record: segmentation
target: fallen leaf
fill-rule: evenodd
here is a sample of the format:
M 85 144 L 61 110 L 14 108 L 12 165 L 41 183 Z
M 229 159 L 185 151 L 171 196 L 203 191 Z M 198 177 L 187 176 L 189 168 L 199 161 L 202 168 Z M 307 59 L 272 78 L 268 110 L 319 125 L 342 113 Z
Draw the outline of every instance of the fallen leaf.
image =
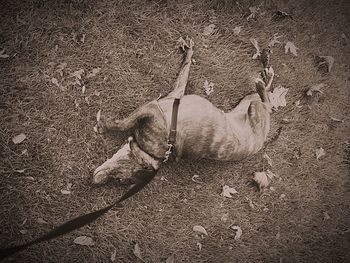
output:
M 316 152 L 316 159 L 318 160 L 323 156 L 326 154 L 324 149 L 321 147 L 317 149 L 316 148 L 315 154 Z
M 95 133 L 98 133 L 98 127 L 96 126 L 94 126 L 93 129 Z
M 65 195 L 67 195 L 71 194 L 71 191 L 67 190 L 61 190 L 61 193 Z
M 264 152 L 263 157 L 268 163 L 271 167 L 273 166 L 272 159 L 265 153 Z
M 2 49 L 0 52 L 0 58 L 9 58 L 10 56 L 9 55 L 5 53 L 5 49 Z
M 281 20 L 288 17 L 292 19 L 294 18 L 289 14 L 287 12 L 281 11 L 277 11 L 273 13 L 272 19 L 276 21 L 280 21 Z
M 288 92 L 289 89 L 284 88 L 282 85 L 278 85 L 280 86 L 276 88 L 272 91 L 274 92 L 269 92 L 267 93 L 272 107 L 275 110 L 279 109 L 277 108 L 280 107 L 285 107 L 286 105 L 286 99 L 285 97 Z
M 134 255 L 138 258 L 143 261 L 142 255 L 141 254 L 141 250 L 138 244 L 139 243 L 136 243 L 133 250 Z
M 70 190 L 73 184 L 71 183 L 67 183 L 67 190 Z
M 246 18 L 248 22 L 251 18 L 252 19 L 256 18 L 256 17 L 260 9 L 260 6 L 252 6 L 254 7 L 249 7 L 250 15 Z
M 273 37 L 273 39 L 271 39 L 268 45 L 268 47 L 272 47 L 276 44 L 280 44 L 281 43 L 278 39 L 282 37 L 283 36 L 278 36 L 278 33 L 275 33 Z
M 221 220 L 221 221 L 226 222 L 227 222 L 229 215 L 230 214 L 226 213 L 222 215 Z
M 85 94 L 86 88 L 84 84 L 82 87 L 82 94 Z
M 94 242 L 92 238 L 90 237 L 84 236 L 80 236 L 76 238 L 75 238 L 73 242 L 76 244 L 86 246 L 93 246 L 94 244 Z
M 287 196 L 285 194 L 281 194 L 280 197 L 280 199 L 283 199 Z
M 252 56 L 253 59 L 257 59 L 260 55 L 261 53 L 257 40 L 253 38 L 250 38 L 250 41 L 255 48 L 256 49 L 256 53 Z
M 235 189 L 228 186 L 229 185 L 224 185 L 223 188 L 221 195 L 221 196 L 225 197 L 230 198 L 234 197 L 231 195 L 234 194 L 238 193 Z
M 26 135 L 23 133 L 20 134 L 12 138 L 12 140 L 14 144 L 18 144 L 22 142 L 26 139 Z
M 51 81 L 52 83 L 58 87 L 60 86 L 58 80 L 56 78 L 52 78 Z
M 19 170 L 14 170 L 14 172 L 20 173 L 24 173 L 26 169 L 23 169 Z
M 208 36 L 212 35 L 215 31 L 216 26 L 213 24 L 212 24 L 208 25 L 208 26 L 204 28 L 203 33 L 203 35 Z
M 28 233 L 28 230 L 22 229 L 24 230 L 19 230 L 20 233 L 24 235 Z
M 236 241 L 239 240 L 242 234 L 242 230 L 241 227 L 240 227 L 236 225 L 230 227 L 234 230 L 236 230 L 236 233 L 234 238 Z
M 322 83 L 320 84 L 315 85 L 308 89 L 308 92 L 307 90 L 306 95 L 311 96 L 313 95 L 313 92 L 318 92 L 322 94 L 324 93 L 321 89 L 325 87 L 326 85 Z
M 28 151 L 29 150 L 25 149 L 21 152 L 21 155 L 23 155 L 27 153 Z
M 237 36 L 240 34 L 242 26 L 236 26 L 233 30 L 234 35 Z
M 40 224 L 47 224 L 47 220 L 46 222 L 43 218 L 37 218 L 37 222 Z
M 197 241 L 196 245 L 199 251 L 201 251 L 202 247 L 202 244 L 198 241 Z
M 115 249 L 114 249 L 111 255 L 110 259 L 113 263 L 115 261 L 116 257 L 117 250 Z
M 288 52 L 288 51 L 292 53 L 295 56 L 297 56 L 297 49 L 300 49 L 296 47 L 293 42 L 288 41 L 285 46 L 285 54 L 289 53 Z
M 32 181 L 36 180 L 35 179 L 35 178 L 31 176 L 27 176 L 25 177 L 22 178 Z
M 76 71 L 72 73 L 71 72 L 71 76 L 76 78 L 80 80 L 83 73 L 84 73 L 84 69 L 81 69 Z
M 97 112 L 96 117 L 97 122 L 99 122 L 101 118 L 101 109 Z
M 274 176 L 275 175 L 271 172 L 254 172 L 253 182 L 254 180 L 258 186 L 260 191 L 264 188 L 268 186 L 270 182 L 270 181 Z
M 81 39 L 80 39 L 83 44 L 85 42 L 85 38 L 86 36 L 87 35 L 83 34 L 82 35 Z
M 302 108 L 302 105 L 300 105 L 300 100 L 296 100 L 298 101 L 295 101 L 295 106 L 298 108 Z
M 345 121 L 331 116 L 330 115 L 330 119 L 336 122 L 343 122 Z
M 193 227 L 193 231 L 204 235 L 208 236 L 208 234 L 204 227 L 200 226 L 201 225 L 197 225 Z
M 87 78 L 95 77 L 97 73 L 98 74 L 101 70 L 101 68 L 99 67 L 97 68 L 93 68 L 91 72 L 87 74 Z
M 324 215 L 323 220 L 325 221 L 330 219 L 330 217 L 327 212 L 323 212 L 323 217 Z
M 194 182 L 199 183 L 203 183 L 199 180 L 196 180 L 200 178 L 200 176 L 195 174 L 195 175 L 192 176 L 191 180 Z
M 327 67 L 328 72 L 330 72 L 333 66 L 335 59 L 331 56 L 320 56 L 318 57 L 322 60 L 321 61 L 318 65 L 319 68 L 320 66 L 325 64 Z
M 203 88 L 204 86 L 205 92 L 208 96 L 209 95 L 214 91 L 214 83 L 210 82 L 207 80 L 205 80 L 204 84 Z
M 175 255 L 173 254 L 166 259 L 166 263 L 175 263 Z

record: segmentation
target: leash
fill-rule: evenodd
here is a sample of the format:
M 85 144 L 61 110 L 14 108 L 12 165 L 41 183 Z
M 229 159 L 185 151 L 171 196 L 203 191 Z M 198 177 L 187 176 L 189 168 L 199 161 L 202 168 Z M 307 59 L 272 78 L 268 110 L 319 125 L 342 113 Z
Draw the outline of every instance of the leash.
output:
M 35 244 L 36 244 L 53 239 L 73 231 L 86 225 L 96 220 L 102 216 L 106 213 L 116 205 L 122 202 L 131 197 L 137 193 L 141 190 L 156 176 L 157 170 L 153 169 L 144 169 L 136 171 L 135 175 L 139 178 L 141 178 L 140 182 L 135 185 L 131 188 L 120 198 L 112 204 L 96 211 L 77 217 L 55 228 L 46 234 L 43 235 L 34 240 L 21 245 L 14 246 L 0 249 L 0 261 L 10 256 Z

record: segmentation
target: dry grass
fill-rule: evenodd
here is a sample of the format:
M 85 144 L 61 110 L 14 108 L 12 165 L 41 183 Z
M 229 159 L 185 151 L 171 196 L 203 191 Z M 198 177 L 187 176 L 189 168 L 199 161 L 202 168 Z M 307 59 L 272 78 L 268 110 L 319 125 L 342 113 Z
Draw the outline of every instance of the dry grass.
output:
M 179 67 L 181 56 L 174 47 L 178 37 L 189 35 L 194 39 L 196 65 L 192 66 L 188 92 L 205 96 L 202 86 L 206 79 L 215 83 L 215 91 L 208 99 L 223 110 L 229 110 L 245 95 L 253 91 L 252 79 L 261 65 L 250 59 L 254 51 L 248 39 L 252 36 L 265 45 L 275 32 L 284 35 L 283 41 L 292 40 L 299 48 L 297 57 L 284 53 L 283 46 L 275 47 L 271 62 L 278 76 L 275 83 L 289 88 L 288 105 L 273 115 L 272 136 L 279 127 L 283 126 L 282 134 L 277 141 L 265 150 L 275 163 L 272 169 L 282 179 L 273 181 L 272 188 L 258 194 L 249 184 L 253 172 L 268 168 L 260 153 L 240 163 L 203 161 L 167 165 L 159 172 L 167 181 L 157 179 L 141 193 L 125 203 L 124 207 L 115 209 L 93 224 L 58 239 L 32 247 L 14 256 L 9 262 L 108 262 L 113 249 L 117 250 L 116 262 L 138 262 L 132 252 L 134 242 L 139 243 L 146 262 L 162 262 L 173 253 L 177 262 L 348 262 L 350 241 L 349 146 L 343 142 L 349 139 L 349 30 L 346 26 L 349 21 L 349 4 L 345 1 L 307 1 L 294 3 L 290 1 L 264 1 L 263 9 L 268 12 L 257 21 L 245 22 L 249 4 L 239 7 L 229 1 L 157 1 L 5 1 L 1 3 L 0 45 L 12 57 L 1 60 L 0 143 L 1 150 L 0 173 L 1 222 L 0 233 L 2 247 L 30 240 L 72 217 L 106 205 L 123 192 L 124 188 L 112 186 L 92 187 L 90 182 L 93 169 L 111 155 L 128 135 L 123 133 L 110 138 L 94 134 L 95 115 L 98 110 L 121 117 L 125 116 L 140 105 L 170 91 Z M 70 85 L 63 91 L 50 82 L 53 76 L 61 83 L 68 84 L 70 73 L 80 69 L 88 71 L 101 66 L 101 72 L 89 79 L 83 76 L 86 92 L 82 94 L 81 87 Z M 337 60 L 331 73 L 323 75 L 314 68 L 313 55 L 331 55 Z M 325 94 L 310 101 L 303 96 L 305 89 L 320 82 L 328 84 Z M 210 235 L 201 241 L 203 248 L 199 252 L 192 229 L 193 225 L 203 225 Z M 270 21 L 270 14 L 278 8 L 293 14 L 295 19 L 278 22 Z M 234 199 L 222 199 L 220 189 L 225 184 L 234 186 L 239 193 Z M 80 235 L 88 235 L 97 243 L 89 248 L 73 244 L 73 239 Z M 209 37 L 202 36 L 203 28 L 211 23 L 218 25 L 218 33 Z M 235 241 L 231 224 L 240 226 L 243 231 L 241 241 Z M 10 139 L 23 131 L 28 139 L 15 146 Z M 316 162 L 314 150 L 323 146 L 327 155 Z M 61 195 L 60 190 L 65 189 L 68 183 L 72 183 L 72 195 Z M 233 30 L 236 25 L 243 25 L 241 36 L 234 36 Z M 67 63 L 62 77 L 56 70 L 59 63 Z M 204 183 L 199 185 L 190 179 L 195 174 L 199 174 Z M 329 116 L 344 119 L 343 123 L 334 123 Z M 292 119 L 291 124 L 282 124 L 282 118 Z M 293 103 L 300 99 L 303 107 L 299 109 Z M 37 218 L 43 218 L 48 224 L 38 224 Z M 294 157 L 295 151 L 301 153 L 299 160 Z M 224 222 L 221 217 L 228 213 L 228 220 Z M 26 169 L 22 175 L 13 170 Z M 324 221 L 324 211 L 331 217 Z M 85 33 L 85 42 L 80 41 Z

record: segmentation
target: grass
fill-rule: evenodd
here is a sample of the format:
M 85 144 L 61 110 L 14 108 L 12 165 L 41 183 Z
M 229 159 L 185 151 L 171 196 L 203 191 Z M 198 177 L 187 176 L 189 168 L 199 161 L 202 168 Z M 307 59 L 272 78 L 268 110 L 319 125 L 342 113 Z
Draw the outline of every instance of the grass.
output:
M 119 134 L 113 137 L 96 135 L 93 131 L 97 110 L 123 118 L 142 104 L 170 91 L 180 65 L 181 55 L 175 48 L 176 40 L 189 34 L 195 41 L 194 57 L 197 63 L 192 66 L 188 91 L 206 97 L 222 110 L 231 110 L 240 99 L 254 89 L 252 79 L 262 67 L 250 57 L 255 52 L 248 38 L 255 37 L 261 45 L 266 45 L 275 32 L 283 35 L 282 42 L 291 41 L 299 48 L 297 57 L 284 53 L 283 44 L 274 47 L 271 62 L 277 75 L 275 82 L 289 89 L 286 107 L 273 114 L 270 138 L 282 126 L 282 132 L 277 141 L 267 147 L 265 151 L 273 161 L 272 171 L 281 177 L 260 193 L 249 185 L 253 172 L 268 168 L 261 152 L 241 162 L 183 161 L 179 164 L 169 163 L 161 169 L 158 178 L 139 194 L 94 223 L 58 239 L 34 246 L 10 258 L 7 262 L 108 262 L 113 251 L 117 250 L 116 262 L 138 262 L 132 251 L 135 243 L 139 243 L 145 262 L 163 262 L 173 253 L 177 262 L 346 262 L 350 260 L 349 160 L 349 80 L 349 29 L 345 26 L 349 21 L 349 4 L 345 1 L 263 1 L 262 9 L 267 14 L 247 23 L 248 7 L 259 3 L 251 1 L 239 6 L 228 1 L 54 1 L 2 1 L 0 45 L 11 57 L 1 60 L 0 152 L 0 241 L 1 247 L 28 241 L 73 217 L 96 209 L 110 203 L 126 189 L 111 185 L 92 187 L 91 174 L 96 167 L 113 154 L 128 134 Z M 316 55 L 331 55 L 336 59 L 332 71 L 326 74 L 317 70 L 313 62 Z M 193 225 L 203 225 L 210 235 L 201 240 L 202 250 L 197 250 L 197 239 L 192 231 Z M 304 94 L 309 87 L 319 83 L 328 84 L 322 95 L 307 99 Z M 87 91 L 83 94 L 79 85 L 67 85 L 74 80 L 69 74 L 81 69 L 85 70 L 82 79 Z M 271 21 L 271 12 L 280 10 L 292 13 L 295 20 Z M 83 247 L 73 243 L 74 238 L 86 234 L 94 239 L 95 246 Z M 225 199 L 219 195 L 224 184 L 235 187 L 238 193 L 233 199 Z M 213 22 L 219 30 L 208 38 L 202 34 L 204 27 Z M 215 83 L 214 92 L 209 96 L 205 95 L 203 85 L 205 79 Z M 239 225 L 243 231 L 241 239 L 235 242 L 231 225 Z M 12 137 L 23 132 L 28 138 L 18 146 L 12 143 Z M 327 154 L 317 162 L 314 151 L 321 146 Z M 87 78 L 86 73 L 97 67 L 102 69 L 95 77 Z M 72 184 L 70 195 L 63 195 L 60 191 L 67 188 L 67 184 Z M 242 32 L 236 37 L 233 32 L 234 26 L 242 26 Z M 204 183 L 195 183 L 190 178 L 196 173 Z M 52 77 L 67 88 L 60 88 L 51 82 Z M 57 68 L 66 62 L 62 77 Z M 331 121 L 330 116 L 345 120 L 341 122 Z M 301 101 L 301 109 L 293 105 L 297 100 Z M 44 219 L 48 224 L 38 223 L 38 219 Z M 291 120 L 289 124 L 282 123 L 284 118 Z M 331 218 L 324 221 L 324 212 Z M 14 172 L 25 168 L 25 173 Z

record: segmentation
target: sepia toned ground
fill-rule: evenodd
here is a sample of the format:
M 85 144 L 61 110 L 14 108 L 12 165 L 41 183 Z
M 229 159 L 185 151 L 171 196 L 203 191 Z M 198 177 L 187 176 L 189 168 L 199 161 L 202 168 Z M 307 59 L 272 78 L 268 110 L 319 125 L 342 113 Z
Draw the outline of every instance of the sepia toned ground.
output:
M 350 244 L 350 103 L 350 34 L 349 30 L 350 8 L 348 1 L 247 1 L 239 4 L 235 1 L 106 1 L 1 1 L 0 50 L 5 49 L 0 58 L 1 75 L 0 80 L 0 242 L 1 248 L 29 241 L 70 219 L 105 206 L 125 192 L 126 187 L 109 184 L 97 187 L 91 184 L 92 171 L 114 153 L 127 137 L 128 132 L 113 136 L 99 135 L 93 131 L 98 110 L 122 118 L 143 104 L 171 91 L 180 66 L 181 54 L 176 48 L 176 40 L 189 35 L 195 42 L 194 55 L 187 92 L 204 96 L 224 112 L 230 110 L 246 95 L 254 91 L 253 79 L 261 68 L 261 64 L 251 58 L 255 51 L 249 39 L 254 38 L 265 48 L 275 33 L 282 36 L 274 47 L 271 62 L 276 74 L 274 85 L 288 88 L 287 105 L 272 114 L 271 139 L 282 126 L 281 135 L 264 150 L 242 162 L 188 161 L 167 164 L 161 168 L 156 179 L 140 193 L 91 224 L 57 239 L 33 246 L 9 258 L 4 262 L 111 262 L 111 255 L 116 252 L 114 262 L 141 262 L 133 253 L 135 243 L 139 245 L 144 262 L 165 262 L 172 254 L 177 262 L 350 262 Z M 278 175 L 267 188 L 260 192 L 251 184 L 253 172 L 268 170 Z M 335 61 L 330 73 L 315 65 L 315 56 L 332 56 Z M 92 237 L 94 246 L 81 246 L 72 242 L 78 236 Z M 220 195 L 224 184 L 234 188 L 239 192 L 230 199 Z M 272 20 L 272 13 L 279 10 L 292 14 L 294 19 Z M 306 96 L 308 88 L 321 83 L 325 84 L 321 92 Z M 284 47 L 289 40 L 297 47 L 297 56 L 285 52 Z M 248 21 L 249 7 L 261 5 L 257 17 Z M 207 80 L 214 83 L 214 92 L 207 96 L 202 84 Z M 209 236 L 199 237 L 192 230 L 197 225 L 204 227 Z M 27 136 L 23 142 L 16 144 L 11 140 L 21 132 Z M 210 23 L 216 26 L 215 32 L 207 36 L 203 31 Z M 236 241 L 234 226 L 242 228 L 242 236 Z M 325 154 L 317 161 L 315 151 L 324 148 Z M 263 157 L 265 152 L 272 160 L 272 168 Z M 236 26 L 243 26 L 238 36 L 233 32 Z

